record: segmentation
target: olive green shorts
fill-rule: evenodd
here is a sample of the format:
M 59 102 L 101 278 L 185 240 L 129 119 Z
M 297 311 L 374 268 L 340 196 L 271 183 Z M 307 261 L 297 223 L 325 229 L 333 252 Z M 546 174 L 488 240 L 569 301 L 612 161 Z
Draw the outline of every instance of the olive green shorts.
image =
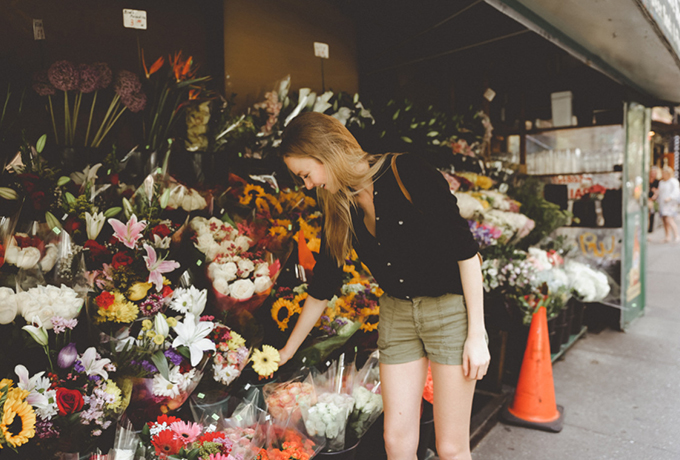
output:
M 400 364 L 414 361 L 424 357 L 436 363 L 450 365 L 462 365 L 464 344 L 467 337 L 468 317 L 463 295 L 453 294 L 446 294 L 440 297 L 416 297 L 410 300 L 399 299 L 384 294 L 380 297 L 379 330 L 378 346 L 380 353 L 380 362 L 384 364 Z

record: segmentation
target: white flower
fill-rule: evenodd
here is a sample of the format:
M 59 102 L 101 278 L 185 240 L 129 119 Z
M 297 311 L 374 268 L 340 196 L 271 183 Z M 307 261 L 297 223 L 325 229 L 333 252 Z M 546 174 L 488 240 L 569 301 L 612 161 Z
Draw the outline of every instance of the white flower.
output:
M 38 344 L 44 347 L 48 344 L 49 337 L 46 329 L 43 325 L 41 320 L 38 316 L 34 316 L 31 321 L 31 324 L 23 326 L 22 329 L 26 330 Z
M 52 329 L 51 317 L 55 316 L 59 316 L 65 319 L 72 319 L 77 317 L 84 303 L 84 299 L 78 297 L 77 293 L 72 289 L 63 285 L 59 288 L 55 286 L 47 285 L 49 286 L 39 286 L 29 289 L 28 291 L 16 294 L 15 298 L 17 303 L 17 307 L 26 321 L 31 322 L 34 316 L 38 316 L 47 329 Z
M 229 295 L 231 287 L 229 283 L 223 278 L 217 278 L 213 283 L 213 285 L 214 289 L 223 295 Z
M 238 269 L 242 278 L 247 278 L 255 268 L 254 262 L 248 259 L 241 259 L 238 263 Z
M 254 293 L 258 294 L 264 292 L 272 286 L 272 282 L 269 276 L 260 276 L 255 278 L 254 283 Z
M 83 354 L 79 360 L 85 369 L 85 371 L 88 376 L 97 375 L 101 376 L 104 380 L 108 379 L 108 373 L 105 369 L 106 365 L 111 363 L 110 359 L 106 358 L 101 359 L 97 359 L 97 353 L 95 347 L 90 347 Z
M 174 291 L 171 303 L 170 304 L 170 308 L 183 314 L 192 313 L 198 317 L 204 311 L 207 300 L 207 289 L 199 290 L 193 286 L 187 288 L 179 288 Z M 210 267 L 215 264 L 211 264 Z
M 182 198 L 181 204 L 181 208 L 188 212 L 203 209 L 208 206 L 206 201 L 196 190 L 192 189 Z
M 349 118 L 350 118 L 351 114 L 351 110 L 347 107 L 342 107 L 335 113 L 331 116 L 337 119 L 338 119 L 344 126 Z
M 214 263 L 209 265 L 208 270 L 209 275 L 211 279 L 215 280 L 219 278 L 224 278 L 226 281 L 231 282 L 237 278 L 238 266 L 233 262 L 229 262 L 225 263 Z
M 170 236 L 162 237 L 154 233 L 153 238 L 154 236 L 154 241 L 153 246 L 156 248 L 162 249 L 166 249 L 170 248 L 171 240 Z
M 174 398 L 179 396 L 181 389 L 179 384 L 181 377 L 179 367 L 175 366 L 169 372 L 169 380 L 164 378 L 160 373 L 155 374 L 153 378 L 153 382 L 152 386 L 154 395 L 158 396 Z
M 102 229 L 106 221 L 106 218 L 104 214 L 100 212 L 93 215 L 88 212 L 85 213 L 86 223 L 86 229 L 87 235 L 89 240 L 95 240 L 98 236 Z
M 45 254 L 40 262 L 40 266 L 43 272 L 47 273 L 53 268 L 56 262 L 59 257 L 59 252 L 57 246 L 51 243 L 45 246 Z
M 473 219 L 475 215 L 484 211 L 483 205 L 476 199 L 471 195 L 465 192 L 458 192 L 454 194 L 457 199 L 457 203 L 459 210 L 461 216 L 466 219 Z
M 253 274 L 255 277 L 262 276 L 269 276 L 270 272 L 269 270 L 269 266 L 270 265 L 265 262 L 261 263 L 259 263 L 256 267 Z
M 230 296 L 238 300 L 245 300 L 250 299 L 253 295 L 255 291 L 255 287 L 252 281 L 248 279 L 242 279 L 238 280 L 231 284 L 230 289 Z
M 209 231 L 208 226 L 208 219 L 198 216 L 192 219 L 190 223 L 190 228 L 198 234 L 202 234 Z
M 23 248 L 19 248 L 13 239 L 6 251 L 5 259 L 9 264 L 13 264 L 20 268 L 29 269 L 35 267 L 41 258 L 41 254 L 38 248 L 31 246 Z
M 8 324 L 12 322 L 15 318 L 18 311 L 18 307 L 16 302 L 15 295 L 14 291 L 10 288 L 6 287 L 0 287 L 0 324 Z
M 214 323 L 203 321 L 197 323 L 195 316 L 191 313 L 187 313 L 184 323 L 180 322 L 174 328 L 177 335 L 173 342 L 172 346 L 176 348 L 180 346 L 185 346 L 189 348 L 192 366 L 197 366 L 201 360 L 205 351 L 215 351 L 215 344 L 207 338 L 214 326 Z
M 155 332 L 165 338 L 168 336 L 169 330 L 169 326 L 167 321 L 162 313 L 157 313 L 154 319 L 154 328 Z
M 235 238 L 234 242 L 237 248 L 240 252 L 247 252 L 250 247 L 252 243 L 251 239 L 245 236 L 239 236 Z
M 237 367 L 230 365 L 223 365 L 215 363 L 214 366 L 214 377 L 215 381 L 227 385 L 231 384 L 240 374 L 239 370 Z

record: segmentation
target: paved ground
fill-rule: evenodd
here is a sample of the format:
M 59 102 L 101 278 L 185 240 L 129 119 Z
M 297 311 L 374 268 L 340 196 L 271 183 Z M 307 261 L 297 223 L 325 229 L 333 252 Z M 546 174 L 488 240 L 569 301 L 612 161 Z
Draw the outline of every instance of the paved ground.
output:
M 569 350 L 565 357 L 553 366 L 557 403 L 565 407 L 564 431 L 557 434 L 516 427 L 498 423 L 475 448 L 472 456 L 474 460 L 680 460 L 680 243 L 662 244 L 663 230 L 658 227 L 651 236 L 647 248 L 647 305 L 645 315 L 634 322 L 625 333 L 607 329 L 595 334 L 589 333 Z

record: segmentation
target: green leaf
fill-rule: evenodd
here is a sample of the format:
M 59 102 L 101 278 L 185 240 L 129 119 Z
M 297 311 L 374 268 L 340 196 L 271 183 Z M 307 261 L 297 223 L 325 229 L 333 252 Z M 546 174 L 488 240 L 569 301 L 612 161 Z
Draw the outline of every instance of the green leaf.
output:
M 183 356 L 188 359 L 190 359 L 190 351 L 188 347 L 184 346 L 181 346 L 177 348 L 178 353 L 179 353 Z
M 116 216 L 117 215 L 122 211 L 122 207 L 114 207 L 110 208 L 104 212 L 104 216 L 107 218 L 111 218 Z
M 398 109 L 394 114 L 392 118 L 394 119 L 392 120 L 396 120 L 398 117 L 400 113 L 400 110 L 402 109 Z
M 226 213 L 222 216 L 221 220 L 229 224 L 235 228 L 237 228 L 237 226 L 233 220 L 232 220 L 228 214 L 229 213 Z
M 76 199 L 74 195 L 69 192 L 65 192 L 64 195 L 65 200 L 66 198 L 67 203 L 71 205 L 75 203 L 76 201 Z
M 355 93 L 353 101 L 354 103 L 355 104 L 359 102 L 359 94 L 357 93 Z
M 440 134 L 436 131 L 431 131 L 427 133 L 427 136 L 430 137 L 435 137 L 439 135 Z
M 169 376 L 169 368 L 166 357 L 163 353 L 163 351 L 159 350 L 150 357 L 153 363 L 159 371 L 162 376 L 167 380 L 170 381 Z
M 428 124 L 430 126 L 431 126 L 436 122 L 436 118 L 434 118 L 430 120 Z
M 58 179 L 57 184 L 60 188 L 61 187 L 65 185 L 71 181 L 70 177 L 66 176 L 62 176 Z
M 43 150 L 45 146 L 47 137 L 46 134 L 43 134 L 38 140 L 36 144 L 36 151 L 40 154 Z
M 410 137 L 402 136 L 401 138 L 404 142 L 409 143 L 413 143 L 412 139 L 408 138 Z
M 411 129 L 416 129 L 418 127 L 418 123 L 412 123 L 410 126 Z

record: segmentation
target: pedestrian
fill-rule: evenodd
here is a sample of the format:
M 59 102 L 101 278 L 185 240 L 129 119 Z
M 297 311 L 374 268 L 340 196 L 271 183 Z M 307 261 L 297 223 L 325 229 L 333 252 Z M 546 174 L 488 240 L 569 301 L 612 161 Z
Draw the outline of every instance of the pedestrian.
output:
M 668 242 L 672 241 L 679 242 L 680 238 L 675 220 L 677 209 L 678 200 L 680 199 L 680 183 L 673 175 L 673 169 L 666 165 L 662 170 L 662 180 L 659 182 L 657 200 L 659 205 L 659 213 L 663 221 L 665 236 L 664 242 Z
M 660 169 L 656 166 L 652 166 L 650 170 L 649 185 L 648 204 L 649 218 L 648 233 L 652 233 L 654 229 L 654 220 L 656 212 L 656 203 L 658 196 L 658 191 L 659 181 L 661 178 L 661 173 Z
M 432 370 L 434 385 L 434 417 L 437 453 L 441 459 L 470 459 L 469 427 L 475 383 L 486 374 L 490 359 L 483 317 L 483 284 L 477 245 L 470 232 L 467 221 L 460 216 L 456 200 L 443 176 L 414 153 L 368 155 L 340 121 L 324 114 L 308 112 L 293 119 L 283 133 L 280 153 L 290 172 L 301 180 L 307 189 L 315 188 L 324 219 L 322 243 L 302 313 L 285 346 L 280 351 L 282 364 L 289 360 L 304 340 L 341 284 L 342 266 L 351 249 L 355 250 L 385 292 L 380 298 L 379 337 L 381 388 L 384 405 L 384 440 L 389 460 L 414 460 L 417 451 L 421 402 L 429 364 Z

